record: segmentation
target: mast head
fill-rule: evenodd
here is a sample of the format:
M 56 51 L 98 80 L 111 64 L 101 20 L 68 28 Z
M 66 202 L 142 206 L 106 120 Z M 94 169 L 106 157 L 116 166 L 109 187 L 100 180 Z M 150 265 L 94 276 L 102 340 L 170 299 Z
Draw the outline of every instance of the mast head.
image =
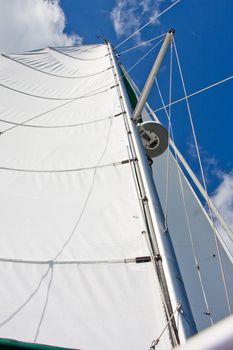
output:
M 168 32 L 169 33 L 173 34 L 174 36 L 175 30 L 174 28 L 170 28 Z

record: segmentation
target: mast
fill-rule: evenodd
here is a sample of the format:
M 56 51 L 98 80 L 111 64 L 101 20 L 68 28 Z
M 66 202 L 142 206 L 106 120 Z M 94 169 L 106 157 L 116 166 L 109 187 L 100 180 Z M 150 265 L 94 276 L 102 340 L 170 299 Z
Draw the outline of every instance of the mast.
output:
M 173 345 L 180 343 L 184 343 L 186 339 L 197 333 L 196 327 L 184 286 L 170 236 L 169 231 L 164 232 L 164 216 L 152 175 L 137 127 L 135 122 L 140 114 L 143 108 L 150 91 L 154 78 L 161 64 L 174 32 L 170 30 L 165 39 L 164 43 L 157 59 L 154 64 L 152 71 L 148 79 L 149 83 L 144 89 L 142 96 L 139 101 L 134 112 L 133 112 L 124 83 L 121 77 L 122 74 L 110 43 L 108 43 L 108 46 L 116 77 L 120 90 L 125 111 L 125 115 L 128 127 L 132 148 L 138 161 L 135 167 L 142 195 L 142 205 L 145 211 L 148 225 L 148 233 L 154 257 L 154 261 L 165 301 L 165 306 L 167 313 L 167 318 L 170 318 L 176 309 L 178 304 L 181 304 L 179 327 L 179 333 L 173 316 L 171 320 L 172 326 L 171 332 L 175 338 Z
M 137 121 L 140 117 L 142 111 L 147 101 L 148 96 L 150 92 L 154 82 L 154 80 L 158 72 L 166 53 L 169 46 L 172 41 L 175 31 L 174 29 L 170 29 L 166 35 L 166 36 L 163 43 L 158 55 L 154 63 L 150 73 L 148 77 L 142 92 L 138 102 L 133 113 L 133 120 Z

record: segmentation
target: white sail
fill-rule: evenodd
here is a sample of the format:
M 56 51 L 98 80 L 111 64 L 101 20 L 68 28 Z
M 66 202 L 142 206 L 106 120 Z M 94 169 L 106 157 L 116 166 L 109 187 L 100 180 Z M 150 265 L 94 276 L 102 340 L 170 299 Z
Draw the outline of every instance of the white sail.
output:
M 112 66 L 106 44 L 73 48 L 46 49 L 20 54 L 2 55 L 0 59 L 0 113 L 1 117 L 0 158 L 0 202 L 1 208 L 0 263 L 1 289 L 0 337 L 73 348 L 104 350 L 115 349 L 147 349 L 165 328 L 159 343 L 158 349 L 170 349 L 171 342 L 160 288 L 152 262 L 147 260 L 139 264 L 137 259 L 151 254 L 145 237 L 142 233 L 146 228 L 135 181 L 126 127 Z
M 196 324 L 199 331 L 211 325 L 211 318 L 214 323 L 228 316 L 229 314 L 228 296 L 231 309 L 233 306 L 233 270 L 230 255 L 222 247 L 222 241 L 217 239 L 220 252 L 220 257 L 223 264 L 223 269 L 224 275 L 222 275 L 213 226 L 206 212 L 170 151 L 168 156 L 167 152 L 163 155 L 155 159 L 153 166 L 154 178 L 167 221 L 177 258 Z M 227 291 L 224 287 L 224 279 L 225 280 Z

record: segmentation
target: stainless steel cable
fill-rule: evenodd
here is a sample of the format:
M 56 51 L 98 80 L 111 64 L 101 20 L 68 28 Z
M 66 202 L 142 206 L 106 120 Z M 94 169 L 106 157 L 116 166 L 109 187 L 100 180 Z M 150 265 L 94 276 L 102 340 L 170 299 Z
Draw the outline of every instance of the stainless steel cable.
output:
M 173 2 L 173 4 L 172 4 L 168 7 L 158 14 L 157 14 L 150 19 L 147 23 L 142 26 L 129 36 L 117 45 L 115 48 L 116 49 L 122 45 L 134 36 L 145 28 L 149 25 L 154 22 L 165 13 L 178 4 L 181 0 L 176 0 L 178 1 Z
M 192 116 L 187 93 L 183 75 L 181 67 L 181 65 L 178 53 L 175 42 L 173 38 L 175 53 L 176 57 L 180 76 L 184 93 L 188 112 L 191 127 L 195 145 L 197 155 L 203 183 L 205 191 L 207 195 L 207 203 L 210 219 L 211 219 L 215 242 L 219 264 L 223 282 L 228 310 L 231 316 L 232 312 L 229 295 L 227 283 L 224 269 L 221 255 L 220 251 L 219 242 L 217 236 L 210 203 L 208 197 L 209 199 L 207 188 L 204 172 L 201 159 L 199 147 L 197 139 L 195 130 Z

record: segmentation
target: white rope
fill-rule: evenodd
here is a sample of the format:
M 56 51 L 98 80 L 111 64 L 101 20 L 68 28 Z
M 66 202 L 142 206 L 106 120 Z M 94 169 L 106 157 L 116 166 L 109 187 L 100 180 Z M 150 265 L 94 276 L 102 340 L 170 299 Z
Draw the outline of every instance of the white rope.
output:
M 160 334 L 158 338 L 153 341 L 150 347 L 150 350 L 154 350 L 155 348 L 158 344 L 162 336 L 169 325 L 172 319 L 175 315 L 181 308 L 181 304 L 179 303 L 178 303 L 175 310 L 168 320 L 167 324 L 165 326 Z
M 158 42 L 145 54 L 132 66 L 125 72 L 128 73 L 134 68 L 143 60 L 147 57 L 147 55 L 157 47 L 163 40 L 162 38 L 159 42 Z
M 172 102 L 171 101 L 171 105 L 173 105 L 185 100 L 187 99 L 185 98 L 189 98 L 201 93 L 212 88 L 230 80 L 233 79 L 233 75 L 230 76 L 217 82 L 207 86 L 197 91 L 179 99 Z M 152 111 L 155 112 L 155 113 L 164 109 L 164 107 L 165 106 L 163 106 L 155 110 Z M 169 105 L 168 103 L 165 107 L 169 107 Z
M 157 39 L 158 39 L 165 36 L 166 34 L 167 33 L 163 34 L 162 34 L 151 39 L 143 42 L 137 45 L 125 50 L 120 52 L 121 53 L 116 54 L 119 56 L 125 53 L 133 50 L 139 47 L 144 46 L 149 43 L 156 40 Z
M 191 244 L 191 246 L 195 262 L 197 269 L 198 276 L 202 292 L 207 312 L 210 317 L 211 325 L 213 325 L 213 321 L 210 312 L 210 310 L 202 278 L 199 267 L 199 265 L 193 240 L 191 229 L 190 221 L 189 220 L 188 213 L 185 201 L 183 185 L 180 172 L 181 171 L 179 165 L 177 155 L 175 151 L 175 157 L 177 165 L 179 181 L 184 209 L 187 226 Z M 173 142 L 175 145 L 173 130 L 172 126 L 169 112 L 168 112 L 166 107 L 164 107 L 164 109 L 170 124 L 170 131 Z M 165 106 L 164 100 L 159 86 L 158 81 L 156 81 L 157 86 L 160 98 L 163 105 L 164 106 Z M 165 227 L 167 227 L 167 222 L 165 222 Z M 166 210 L 165 208 L 165 218 L 166 216 Z M 168 158 L 169 156 L 169 150 L 168 152 Z M 168 183 L 168 178 L 166 180 Z M 167 196 L 167 192 L 166 191 L 166 196 Z
M 12 263 L 27 264 L 33 264 L 44 265 L 48 264 L 63 265 L 67 265 L 80 264 L 84 265 L 101 264 L 118 264 L 136 263 L 136 258 L 117 258 L 101 259 L 81 260 L 41 260 L 27 259 L 23 259 L 17 258 L 19 259 L 11 258 L 6 258 L 0 257 L 0 262 Z
M 161 16 L 172 8 L 180 2 L 182 0 L 177 0 L 171 5 L 160 13 L 158 14 L 157 14 L 150 19 L 150 21 L 149 21 L 133 33 L 128 37 L 118 44 L 115 48 L 115 49 L 121 46 L 122 45 L 138 33 L 146 27 L 155 21 Z
M 112 119 L 111 117 L 109 127 L 106 137 L 106 141 L 102 152 L 97 162 L 96 167 L 93 171 L 92 179 L 91 180 L 90 187 L 87 194 L 83 204 L 83 206 L 75 223 L 72 230 L 71 231 L 67 236 L 66 240 L 65 240 L 60 249 L 57 253 L 53 260 L 55 260 L 62 254 L 64 250 L 71 241 L 77 230 L 84 214 L 92 194 L 95 184 L 97 172 L 97 168 L 100 164 L 107 150 L 110 141 L 110 137 L 112 128 L 113 117 Z M 115 114 L 116 102 L 115 100 L 114 106 L 114 110 L 113 114 Z
M 179 58 L 175 42 L 175 40 L 173 39 L 176 57 L 179 71 L 186 102 L 189 118 L 193 135 L 196 150 L 200 168 L 203 183 L 205 191 L 207 195 L 207 203 L 210 217 L 212 224 L 213 228 L 215 226 L 212 213 L 210 204 L 208 198 L 209 198 L 203 168 L 198 144 L 197 140 L 194 126 L 190 107 L 187 95 L 187 93 L 185 85 Z M 213 230 L 214 234 L 214 238 L 217 252 L 220 268 L 223 281 L 224 288 L 229 314 L 231 315 L 232 312 L 230 302 L 229 296 L 226 279 L 224 270 L 220 251 L 219 244 L 215 230 Z
M 114 167 L 116 166 L 125 164 L 129 162 L 133 161 L 133 159 L 130 160 L 126 159 L 121 161 L 116 161 L 113 163 L 107 163 L 103 164 L 95 165 L 79 168 L 75 168 L 55 169 L 30 169 L 20 168 L 4 167 L 0 166 L 0 171 L 11 171 L 15 172 L 32 173 L 41 173 L 45 174 L 62 173 L 81 172 L 83 171 L 83 172 L 91 170 L 96 170 L 101 168 L 105 168 L 113 166 Z

